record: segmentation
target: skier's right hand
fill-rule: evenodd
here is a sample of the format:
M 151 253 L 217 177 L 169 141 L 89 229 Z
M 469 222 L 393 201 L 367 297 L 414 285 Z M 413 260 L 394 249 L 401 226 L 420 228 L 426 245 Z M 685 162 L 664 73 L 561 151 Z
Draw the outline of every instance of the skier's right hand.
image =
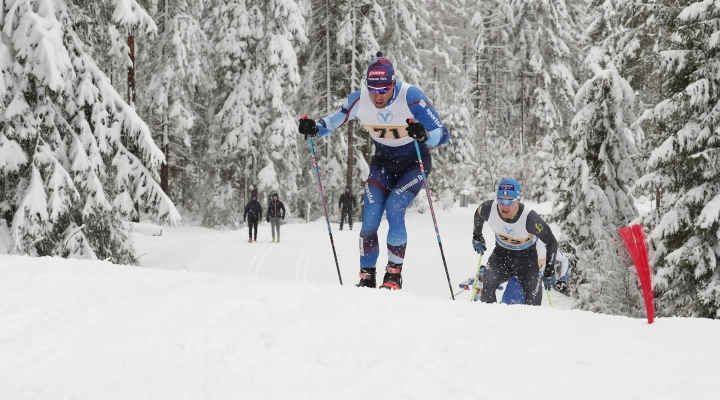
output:
M 298 125 L 299 133 L 305 135 L 307 139 L 307 137 L 316 137 L 319 132 L 319 128 L 314 120 L 309 118 L 305 114 L 300 120 Z
M 474 235 L 473 238 L 472 242 L 474 249 L 477 253 L 483 255 L 486 249 L 485 238 L 481 235 Z

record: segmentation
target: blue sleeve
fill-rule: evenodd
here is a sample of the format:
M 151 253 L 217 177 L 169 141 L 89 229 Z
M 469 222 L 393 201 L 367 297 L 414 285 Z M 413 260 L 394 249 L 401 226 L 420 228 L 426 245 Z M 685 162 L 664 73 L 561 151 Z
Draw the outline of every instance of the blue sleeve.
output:
M 432 106 L 424 93 L 418 88 L 413 86 L 408 89 L 406 97 L 409 109 L 417 121 L 423 124 L 429 135 L 429 138 L 425 144 L 432 146 L 444 145 L 448 142 L 450 137 L 449 132 L 440 120 L 438 113 Z
M 331 132 L 340 127 L 348 121 L 355 118 L 357 114 L 357 103 L 360 98 L 360 89 L 350 94 L 338 111 L 321 119 L 317 122 L 319 130 L 318 137 L 328 136 Z

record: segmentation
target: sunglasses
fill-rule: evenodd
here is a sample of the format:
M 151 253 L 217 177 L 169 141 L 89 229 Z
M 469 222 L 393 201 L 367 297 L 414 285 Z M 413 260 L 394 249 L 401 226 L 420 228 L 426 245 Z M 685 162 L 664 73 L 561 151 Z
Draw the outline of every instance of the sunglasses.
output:
M 394 84 L 389 85 L 391 86 L 381 87 L 374 87 L 367 85 L 366 86 L 367 88 L 370 93 L 379 94 L 384 94 L 391 90 L 394 86 Z
M 505 199 L 497 198 L 497 203 L 500 205 L 508 206 L 511 205 L 517 201 L 519 199 Z

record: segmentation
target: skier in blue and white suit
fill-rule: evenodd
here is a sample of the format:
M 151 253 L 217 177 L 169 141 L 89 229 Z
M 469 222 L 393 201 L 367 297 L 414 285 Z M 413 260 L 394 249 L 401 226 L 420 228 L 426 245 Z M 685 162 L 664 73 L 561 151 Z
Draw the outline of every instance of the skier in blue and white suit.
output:
M 402 289 L 401 273 L 407 244 L 407 234 L 405 224 L 405 211 L 423 186 L 423 179 L 419 164 L 414 141 L 418 140 L 426 175 L 432 170 L 432 162 L 428 147 L 442 145 L 449 141 L 449 133 L 425 95 L 419 88 L 395 79 L 393 64 L 379 52 L 369 65 L 364 87 L 350 94 L 341 108 L 336 112 L 316 122 L 304 116 L 299 125 L 299 132 L 307 136 L 326 136 L 349 120 L 357 118 L 370 133 L 376 148 L 364 191 L 364 208 L 360 240 L 360 287 L 376 287 L 376 265 L 379 254 L 378 229 L 384 211 L 387 216 L 389 230 L 387 238 L 388 262 L 381 287 L 391 289 Z

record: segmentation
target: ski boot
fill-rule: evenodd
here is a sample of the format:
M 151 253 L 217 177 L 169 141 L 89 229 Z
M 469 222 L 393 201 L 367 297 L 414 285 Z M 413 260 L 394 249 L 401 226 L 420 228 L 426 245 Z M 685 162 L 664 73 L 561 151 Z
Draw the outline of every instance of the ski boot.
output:
M 386 272 L 384 276 L 383 284 L 379 287 L 391 290 L 400 290 L 402 287 L 402 278 L 401 276 L 402 264 L 396 264 L 392 262 L 388 262 L 388 264 L 386 267 Z
M 376 268 L 361 268 L 360 273 L 360 282 L 355 287 L 365 287 L 376 288 Z

